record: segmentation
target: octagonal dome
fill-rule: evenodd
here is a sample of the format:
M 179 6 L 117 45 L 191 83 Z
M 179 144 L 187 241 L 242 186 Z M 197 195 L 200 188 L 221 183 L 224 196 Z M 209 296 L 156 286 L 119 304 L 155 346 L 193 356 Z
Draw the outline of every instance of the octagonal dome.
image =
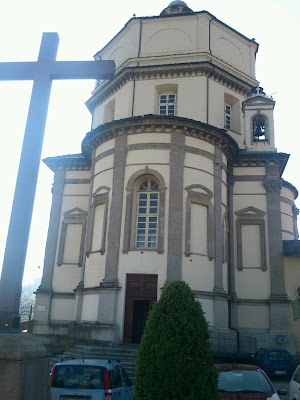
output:
M 187 14 L 192 14 L 194 13 L 188 6 L 184 1 L 180 0 L 174 0 L 161 12 L 160 16 L 178 15 L 182 14 L 186 15 Z

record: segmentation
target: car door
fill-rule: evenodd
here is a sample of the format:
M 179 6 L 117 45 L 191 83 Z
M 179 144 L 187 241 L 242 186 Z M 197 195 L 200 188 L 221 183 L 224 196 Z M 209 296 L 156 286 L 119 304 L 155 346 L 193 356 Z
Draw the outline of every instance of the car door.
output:
M 120 364 L 121 376 L 122 374 L 123 390 L 123 400 L 133 400 L 134 398 L 134 388 L 130 381 L 126 372 L 124 368 Z
M 123 400 L 123 390 L 122 379 L 120 370 L 119 365 L 115 365 L 113 371 L 112 370 L 113 375 L 112 384 L 112 400 Z
M 289 389 L 289 400 L 300 400 L 300 365 L 299 365 L 296 370 L 290 382 Z
M 256 353 L 253 358 L 253 364 L 259 366 L 261 368 L 263 368 L 264 364 L 263 360 L 266 352 L 263 348 L 260 348 Z

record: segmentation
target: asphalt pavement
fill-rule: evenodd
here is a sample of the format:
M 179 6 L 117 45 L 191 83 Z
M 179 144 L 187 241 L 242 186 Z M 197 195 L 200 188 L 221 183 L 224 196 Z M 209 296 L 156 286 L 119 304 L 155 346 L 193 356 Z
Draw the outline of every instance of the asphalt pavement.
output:
M 272 381 L 276 389 L 276 390 L 281 389 L 286 389 L 288 392 L 289 386 L 290 379 L 282 378 L 271 378 Z M 283 400 L 288 400 L 289 396 L 288 394 L 286 395 L 280 395 L 280 398 Z

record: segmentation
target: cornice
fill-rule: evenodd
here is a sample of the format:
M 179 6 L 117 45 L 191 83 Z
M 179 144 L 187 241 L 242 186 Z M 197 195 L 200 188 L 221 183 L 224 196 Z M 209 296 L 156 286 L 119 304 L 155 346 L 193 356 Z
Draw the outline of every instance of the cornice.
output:
M 180 132 L 185 135 L 198 138 L 221 148 L 227 159 L 231 161 L 237 158 L 239 149 L 235 140 L 228 135 L 226 130 L 217 128 L 202 122 L 180 117 L 176 117 L 153 115 L 140 116 L 117 120 L 101 125 L 87 133 L 82 142 L 82 153 L 87 159 L 91 160 L 92 150 L 107 141 L 114 138 L 119 135 L 125 134 L 154 133 L 165 133 Z
M 58 170 L 75 171 L 86 171 L 90 170 L 90 164 L 88 160 L 81 154 L 72 154 L 68 155 L 65 155 L 53 157 L 49 157 L 42 160 L 54 173 Z
M 297 198 L 299 193 L 298 192 L 297 188 L 294 186 L 289 182 L 285 180 L 283 180 L 283 187 L 285 187 L 292 191 L 292 192 L 294 195 L 295 201 Z
M 202 61 L 200 62 L 196 62 L 160 65 L 145 66 L 127 67 L 123 69 L 118 73 L 113 81 L 109 81 L 102 87 L 95 91 L 91 98 L 84 103 L 92 114 L 93 110 L 116 92 L 121 89 L 124 85 L 130 81 L 137 80 L 165 79 L 200 76 L 206 76 L 248 99 L 252 94 L 252 89 L 255 87 L 212 63 L 208 61 Z
M 239 157 L 234 163 L 234 167 L 264 167 L 273 165 L 275 166 L 279 166 L 280 176 L 281 176 L 284 170 L 286 165 L 289 158 L 289 154 L 284 153 L 270 152 L 254 152 L 240 151 Z

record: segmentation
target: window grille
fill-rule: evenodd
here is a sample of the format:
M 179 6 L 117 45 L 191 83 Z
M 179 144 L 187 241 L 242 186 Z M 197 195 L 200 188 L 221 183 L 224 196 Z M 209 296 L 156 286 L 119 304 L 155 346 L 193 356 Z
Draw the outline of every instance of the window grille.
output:
M 158 226 L 159 204 L 159 189 L 157 183 L 153 180 L 150 179 L 145 181 L 141 184 L 137 193 L 137 207 L 136 234 L 136 248 L 140 249 L 143 248 L 149 249 L 153 249 L 157 248 L 158 238 Z
M 174 94 L 161 94 L 159 97 L 159 114 L 161 115 L 165 115 L 174 116 L 175 114 L 176 99 L 176 95 Z
M 227 104 L 225 104 L 224 120 L 225 128 L 227 129 L 231 129 L 231 105 Z

